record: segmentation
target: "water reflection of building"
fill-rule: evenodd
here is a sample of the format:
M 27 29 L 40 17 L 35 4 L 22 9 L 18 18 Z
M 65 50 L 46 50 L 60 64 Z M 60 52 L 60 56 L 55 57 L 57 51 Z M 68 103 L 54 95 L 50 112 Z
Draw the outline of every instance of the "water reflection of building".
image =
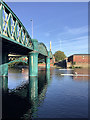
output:
M 88 68 L 78 68 L 74 69 L 74 72 L 77 72 L 77 74 L 83 74 L 88 75 Z
M 82 81 L 87 81 L 88 80 L 88 76 L 73 76 L 73 80 Z
M 88 71 L 88 69 L 86 68 L 76 68 L 78 69 L 74 69 L 74 73 L 77 72 L 75 73 L 79 74 L 83 76 L 73 76 L 73 79 L 78 81 L 79 80 L 86 80 L 86 82 L 89 78 L 88 74 L 89 76 Z

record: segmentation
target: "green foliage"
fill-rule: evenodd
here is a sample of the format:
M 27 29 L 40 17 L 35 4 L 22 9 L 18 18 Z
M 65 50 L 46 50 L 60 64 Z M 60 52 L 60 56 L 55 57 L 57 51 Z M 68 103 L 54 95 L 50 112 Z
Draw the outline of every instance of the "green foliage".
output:
M 60 51 L 56 51 L 54 55 L 56 63 L 57 62 L 58 62 L 65 59 L 66 58 L 66 54 L 65 56 L 64 52 Z
M 73 62 L 73 65 L 77 64 L 75 63 L 77 62 Z
M 11 67 L 19 66 L 23 66 L 28 65 L 26 63 L 22 62 L 11 62 L 13 63 L 9 63 L 8 66 Z

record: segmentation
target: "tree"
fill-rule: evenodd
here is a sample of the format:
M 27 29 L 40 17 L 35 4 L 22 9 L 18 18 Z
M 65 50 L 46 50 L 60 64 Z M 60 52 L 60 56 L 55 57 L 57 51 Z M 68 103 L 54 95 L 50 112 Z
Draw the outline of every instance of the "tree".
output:
M 59 60 L 64 60 L 66 58 L 66 54 L 65 56 L 64 52 L 60 51 L 56 51 L 54 55 L 56 63 L 57 62 L 61 61 Z

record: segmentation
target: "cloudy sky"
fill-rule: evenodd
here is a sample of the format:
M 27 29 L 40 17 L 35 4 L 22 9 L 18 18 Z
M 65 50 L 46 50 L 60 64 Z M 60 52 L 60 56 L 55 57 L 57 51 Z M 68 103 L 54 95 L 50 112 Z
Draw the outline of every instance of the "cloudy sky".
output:
M 21 21 L 31 36 L 32 30 L 32 25 L 30 20 L 32 17 L 33 21 L 34 25 L 33 24 L 34 30 L 34 38 L 41 42 L 45 43 L 49 51 L 49 45 L 51 40 L 52 44 L 52 52 L 55 53 L 55 51 L 60 50 L 64 52 L 65 52 L 66 55 L 69 56 L 73 54 L 83 54 L 88 53 L 88 3 L 86 2 L 55 2 L 57 3 L 49 2 L 42 3 L 40 2 L 20 2 L 16 3 L 12 2 L 13 3 L 7 2 L 8 6 L 11 8 Z

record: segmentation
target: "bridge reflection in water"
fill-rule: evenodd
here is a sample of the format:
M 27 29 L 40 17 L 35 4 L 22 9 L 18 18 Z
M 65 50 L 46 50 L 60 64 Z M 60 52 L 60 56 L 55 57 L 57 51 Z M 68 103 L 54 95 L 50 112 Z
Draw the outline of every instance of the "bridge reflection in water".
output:
M 47 87 L 50 82 L 50 70 L 48 71 L 42 70 L 44 71 L 40 71 L 40 73 L 38 77 L 29 77 L 29 79 L 27 83 L 20 87 L 15 89 L 12 92 L 8 87 L 8 77 L 0 77 L 0 81 L 2 81 L 2 90 L 3 94 L 2 101 L 3 99 L 2 104 L 2 113 L 3 119 L 22 119 L 20 118 L 25 119 L 31 119 L 31 117 L 37 117 L 37 110 L 40 103 L 42 103 L 45 97 L 46 91 L 47 91 Z

